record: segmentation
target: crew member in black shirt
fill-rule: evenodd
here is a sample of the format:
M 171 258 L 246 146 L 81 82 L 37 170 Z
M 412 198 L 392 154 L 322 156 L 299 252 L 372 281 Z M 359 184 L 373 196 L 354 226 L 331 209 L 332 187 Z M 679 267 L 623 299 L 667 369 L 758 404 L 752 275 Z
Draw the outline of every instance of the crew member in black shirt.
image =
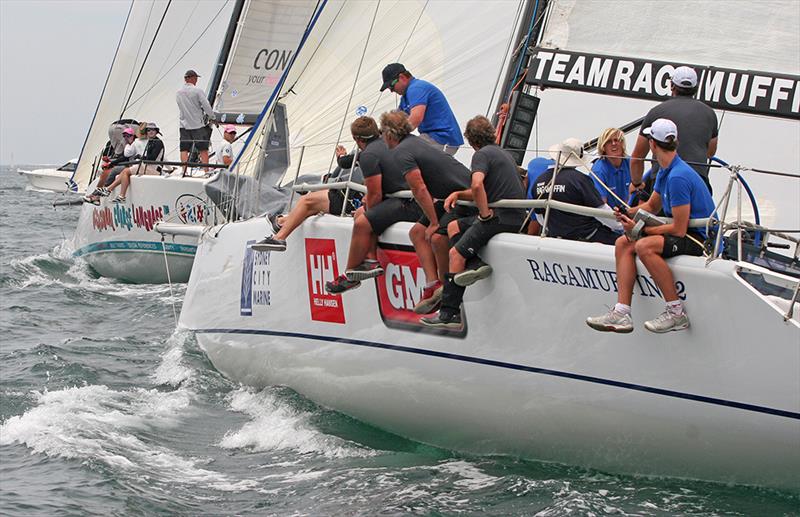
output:
M 470 170 L 447 153 L 431 145 L 416 135 L 410 134 L 413 129 L 405 112 L 393 111 L 381 115 L 381 129 L 384 140 L 393 153 L 396 161 L 423 214 L 410 231 L 409 236 L 426 276 L 426 283 L 421 300 L 414 306 L 414 313 L 426 314 L 434 311 L 441 297 L 443 280 L 448 271 L 448 250 L 447 223 L 451 220 L 474 214 L 476 210 L 465 207 L 459 207 L 449 213 L 445 213 L 443 201 L 453 192 L 463 190 L 469 187 Z
M 364 116 L 356 120 L 351 128 L 354 139 L 361 151 L 359 160 L 367 192 L 363 199 L 366 208 L 360 208 L 354 214 L 354 223 L 345 275 L 340 275 L 332 281 L 326 283 L 326 290 L 330 293 L 340 293 L 359 286 L 362 280 L 376 277 L 384 273 L 375 255 L 378 236 L 394 223 L 402 221 L 415 222 L 421 217 L 421 211 L 413 199 L 388 198 L 384 196 L 406 189 L 406 183 L 393 155 L 381 138 L 379 129 L 374 119 Z
M 590 177 L 578 171 L 576 167 L 585 166 L 581 141 L 572 138 L 550 147 L 549 154 L 558 163 L 553 167 L 559 167 L 554 184 L 552 180 L 555 168 L 549 168 L 538 177 L 533 188 L 535 199 L 548 199 L 550 188 L 554 188 L 551 200 L 594 208 L 608 207 L 600 197 Z M 609 226 L 618 227 L 612 219 L 602 221 L 594 217 L 567 212 L 551 208 L 547 223 L 546 235 L 565 239 L 608 244 L 613 245 L 620 234 L 612 230 Z M 528 234 L 539 235 L 545 209 L 535 209 L 538 221 L 533 221 L 529 227 Z
M 452 210 L 457 199 L 473 200 L 478 208 L 478 215 L 450 221 L 448 225 L 448 234 L 454 245 L 449 251 L 449 271 L 445 279 L 441 307 L 438 314 L 420 319 L 423 324 L 434 327 L 457 328 L 461 326 L 461 305 L 466 287 L 490 275 L 492 268 L 477 256 L 477 252 L 496 234 L 504 232 L 518 233 L 526 218 L 525 209 L 503 208 L 489 208 L 488 204 L 504 199 L 525 199 L 525 192 L 518 175 L 516 164 L 511 156 L 495 144 L 495 129 L 485 116 L 476 116 L 468 122 L 464 135 L 475 151 L 471 164 L 471 187 L 467 190 L 452 193 L 445 201 L 445 209 Z

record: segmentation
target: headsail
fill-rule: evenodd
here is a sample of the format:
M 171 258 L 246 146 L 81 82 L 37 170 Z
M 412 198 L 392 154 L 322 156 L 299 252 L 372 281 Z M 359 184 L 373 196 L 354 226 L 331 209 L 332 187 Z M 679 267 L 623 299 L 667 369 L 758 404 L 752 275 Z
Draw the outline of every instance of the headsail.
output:
M 330 171 L 333 164 L 333 150 L 337 143 L 352 147 L 348 124 L 360 114 L 376 116 L 397 106 L 398 97 L 390 92 L 380 92 L 381 70 L 387 63 L 401 61 L 415 76 L 432 82 L 444 92 L 461 126 L 473 115 L 491 113 L 501 92 L 497 85 L 502 81 L 509 57 L 511 40 L 519 23 L 523 0 L 444 2 L 370 0 L 356 2 L 328 1 L 306 43 L 289 71 L 279 97 L 285 106 L 290 138 L 290 168 L 282 183 L 290 183 L 296 174 L 320 176 Z M 266 117 L 238 159 L 238 174 L 255 176 L 267 142 L 263 135 L 269 121 Z M 462 148 L 458 156 L 467 157 L 470 151 Z
M 92 175 L 93 169 L 108 138 L 108 126 L 117 119 L 124 118 L 157 122 L 163 134 L 167 154 L 175 154 L 179 144 L 177 114 L 174 93 L 181 86 L 183 74 L 188 68 L 195 69 L 202 77 L 200 87 L 210 78 L 213 62 L 223 39 L 234 2 L 230 0 L 203 0 L 172 2 L 157 0 L 134 2 L 91 127 L 86 138 L 77 169 L 73 179 L 81 190 L 86 188 Z

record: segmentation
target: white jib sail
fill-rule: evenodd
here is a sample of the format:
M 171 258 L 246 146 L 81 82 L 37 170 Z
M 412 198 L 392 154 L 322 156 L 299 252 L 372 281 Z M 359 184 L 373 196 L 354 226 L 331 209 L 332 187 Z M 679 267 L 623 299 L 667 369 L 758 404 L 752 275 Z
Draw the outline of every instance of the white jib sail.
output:
M 187 69 L 194 69 L 201 77 L 197 85 L 202 88 L 209 82 L 231 15 L 234 0 L 137 1 L 133 6 L 93 122 L 86 139 L 74 178 L 80 190 L 86 189 L 92 174 L 93 165 L 98 161 L 108 137 L 108 127 L 113 121 L 124 118 L 156 122 L 162 131 L 166 158 L 177 158 L 179 139 L 178 110 L 174 93 L 183 85 L 183 75 Z
M 518 24 L 523 0 L 501 0 L 490 2 L 475 0 L 444 1 L 398 0 L 341 1 L 328 1 L 315 27 L 290 71 L 280 96 L 287 109 L 291 153 L 289 173 L 283 183 L 290 183 L 295 174 L 326 174 L 332 166 L 335 145 L 341 143 L 350 149 L 354 145 L 349 134 L 349 124 L 362 113 L 378 118 L 385 111 L 396 109 L 399 98 L 389 91 L 380 92 L 382 68 L 389 63 L 400 62 L 416 77 L 429 81 L 441 89 L 447 98 L 462 129 L 469 118 L 479 114 L 491 114 L 500 93 L 497 87 L 504 73 L 512 39 Z M 263 125 L 240 157 L 238 173 L 251 175 L 258 161 L 263 133 Z M 468 161 L 471 151 L 462 147 L 457 157 Z

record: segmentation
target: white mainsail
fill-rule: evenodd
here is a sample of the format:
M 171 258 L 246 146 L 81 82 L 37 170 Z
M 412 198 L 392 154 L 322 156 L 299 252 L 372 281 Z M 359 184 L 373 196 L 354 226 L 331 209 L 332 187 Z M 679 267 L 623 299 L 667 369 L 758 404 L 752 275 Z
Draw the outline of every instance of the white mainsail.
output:
M 280 96 L 286 108 L 289 128 L 291 173 L 283 182 L 290 182 L 296 173 L 321 175 L 328 172 L 333 162 L 333 149 L 338 142 L 350 148 L 349 123 L 360 114 L 375 116 L 397 107 L 398 97 L 389 91 L 380 92 L 382 67 L 391 62 L 402 62 L 415 76 L 432 82 L 444 92 L 461 126 L 473 115 L 491 113 L 499 94 L 497 85 L 501 81 L 507 61 L 512 37 L 517 27 L 523 2 L 519 0 L 447 2 L 409 0 L 357 1 L 335 0 L 326 3 L 313 30 L 288 74 Z M 239 173 L 252 175 L 261 153 L 266 118 L 240 157 Z M 468 156 L 468 151 L 461 149 L 459 156 Z M 459 16 L 460 11 L 470 16 Z
M 190 68 L 196 70 L 202 77 L 197 85 L 203 87 L 211 77 L 213 66 L 227 28 L 234 0 L 203 0 L 172 2 L 162 0 L 138 1 L 134 2 L 91 127 L 88 133 L 74 178 L 81 191 L 88 186 L 93 169 L 108 138 L 108 127 L 112 122 L 121 118 L 133 118 L 140 121 L 154 121 L 160 126 L 168 157 L 177 153 L 179 140 L 177 106 L 175 102 L 175 92 L 183 83 L 183 74 Z

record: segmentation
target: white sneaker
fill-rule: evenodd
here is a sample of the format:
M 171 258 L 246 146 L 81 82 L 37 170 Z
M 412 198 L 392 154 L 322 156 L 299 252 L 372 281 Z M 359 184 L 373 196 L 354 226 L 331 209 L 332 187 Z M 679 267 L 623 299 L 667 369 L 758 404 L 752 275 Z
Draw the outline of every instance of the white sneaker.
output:
M 606 332 L 629 333 L 633 331 L 634 327 L 632 319 L 630 315 L 617 312 L 613 309 L 604 315 L 593 317 L 588 317 L 586 320 L 587 325 L 596 330 Z
M 690 326 L 688 317 L 685 313 L 679 316 L 674 315 L 668 311 L 665 311 L 657 317 L 644 323 L 645 328 L 650 331 L 656 333 L 664 333 L 672 331 L 678 331 L 687 329 Z

